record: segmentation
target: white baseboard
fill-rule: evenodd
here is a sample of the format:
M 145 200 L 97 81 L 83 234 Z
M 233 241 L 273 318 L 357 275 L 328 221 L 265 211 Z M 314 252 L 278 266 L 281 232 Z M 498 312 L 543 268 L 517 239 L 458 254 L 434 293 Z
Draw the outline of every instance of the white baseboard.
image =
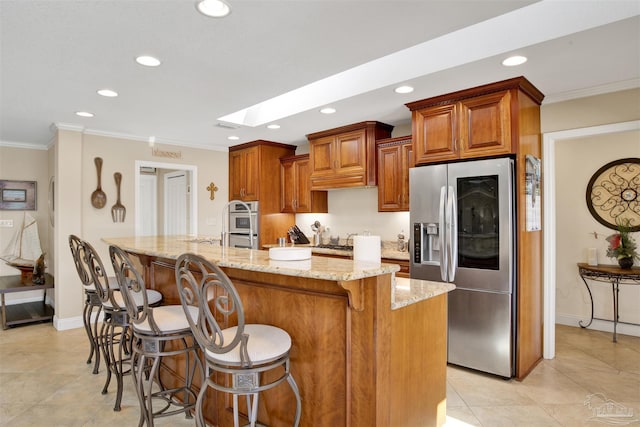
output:
M 580 327 L 579 322 L 580 320 L 584 324 L 588 323 L 588 317 L 580 317 L 573 315 L 565 315 L 556 313 L 556 324 L 560 324 L 569 326 Z M 620 334 L 640 337 L 640 325 L 634 325 L 630 324 L 618 323 L 617 328 L 617 333 Z M 613 333 L 613 321 L 600 320 L 594 319 L 590 326 L 586 329 L 590 329 Z
M 53 319 L 53 325 L 56 330 L 66 330 L 80 328 L 84 328 L 83 317 L 81 316 L 77 316 L 69 318 L 60 319 L 56 313 Z

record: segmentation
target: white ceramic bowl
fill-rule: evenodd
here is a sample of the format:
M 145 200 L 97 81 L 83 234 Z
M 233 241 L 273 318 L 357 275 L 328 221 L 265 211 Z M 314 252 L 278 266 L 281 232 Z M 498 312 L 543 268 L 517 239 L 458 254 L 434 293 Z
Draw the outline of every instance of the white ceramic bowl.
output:
M 274 260 L 289 261 L 305 260 L 311 258 L 311 247 L 275 247 L 269 249 L 269 258 Z

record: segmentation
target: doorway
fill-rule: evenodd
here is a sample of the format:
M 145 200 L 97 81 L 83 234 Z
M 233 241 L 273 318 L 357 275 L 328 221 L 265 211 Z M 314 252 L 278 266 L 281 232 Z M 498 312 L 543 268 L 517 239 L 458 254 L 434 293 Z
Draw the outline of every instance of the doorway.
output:
M 197 167 L 192 165 L 186 165 L 136 160 L 135 165 L 135 212 L 136 236 L 153 235 L 172 235 L 176 234 L 189 235 L 197 235 L 197 192 L 190 190 L 197 187 Z

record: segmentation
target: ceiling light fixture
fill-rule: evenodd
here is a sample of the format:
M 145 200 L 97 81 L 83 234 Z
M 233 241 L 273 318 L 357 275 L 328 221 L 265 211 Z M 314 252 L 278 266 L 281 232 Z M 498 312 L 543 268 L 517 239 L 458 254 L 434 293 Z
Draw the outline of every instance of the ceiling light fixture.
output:
M 118 95 L 118 93 L 112 90 L 108 89 L 101 89 L 97 91 L 98 94 L 105 97 L 117 97 Z
M 239 137 L 234 135 L 230 135 L 232 136 L 228 136 L 227 139 L 229 140 L 236 141 L 234 140 L 239 140 Z
M 331 107 L 327 107 L 320 109 L 320 111 L 323 114 L 332 114 L 336 112 L 336 109 Z
M 269 129 L 274 130 L 276 129 L 280 129 L 280 125 L 276 124 L 271 124 L 266 127 Z
M 520 65 L 526 62 L 527 58 L 523 56 L 515 55 L 510 57 L 509 57 L 502 61 L 502 65 L 507 66 L 515 66 Z
M 145 55 L 141 55 L 143 56 L 139 56 L 135 59 L 138 64 L 149 67 L 155 67 L 160 65 L 161 64 L 160 60 L 154 57 Z
M 89 112 L 81 111 L 79 111 L 75 113 L 77 116 L 91 118 L 89 117 L 94 117 L 94 114 Z
M 395 92 L 399 94 L 405 94 L 410 93 L 414 91 L 414 88 L 410 86 L 404 85 L 402 86 L 400 86 L 394 89 Z
M 220 18 L 227 16 L 231 11 L 229 4 L 224 0 L 200 0 L 196 2 L 196 7 L 199 12 L 209 17 Z

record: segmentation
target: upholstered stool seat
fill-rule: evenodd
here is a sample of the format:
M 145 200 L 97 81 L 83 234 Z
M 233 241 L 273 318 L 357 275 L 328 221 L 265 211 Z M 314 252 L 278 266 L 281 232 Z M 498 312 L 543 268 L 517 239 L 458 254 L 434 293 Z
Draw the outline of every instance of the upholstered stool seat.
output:
M 291 347 L 291 338 L 287 332 L 279 328 L 273 326 L 261 324 L 245 324 L 243 332 L 249 336 L 247 343 L 247 355 L 254 365 L 271 362 L 280 358 L 287 354 Z M 218 354 L 206 349 L 206 356 L 210 359 L 226 365 L 241 365 L 240 350 L 239 352 L 240 342 L 238 345 L 226 353 Z M 237 326 L 226 329 L 222 331 L 223 342 L 231 342 L 237 333 Z

